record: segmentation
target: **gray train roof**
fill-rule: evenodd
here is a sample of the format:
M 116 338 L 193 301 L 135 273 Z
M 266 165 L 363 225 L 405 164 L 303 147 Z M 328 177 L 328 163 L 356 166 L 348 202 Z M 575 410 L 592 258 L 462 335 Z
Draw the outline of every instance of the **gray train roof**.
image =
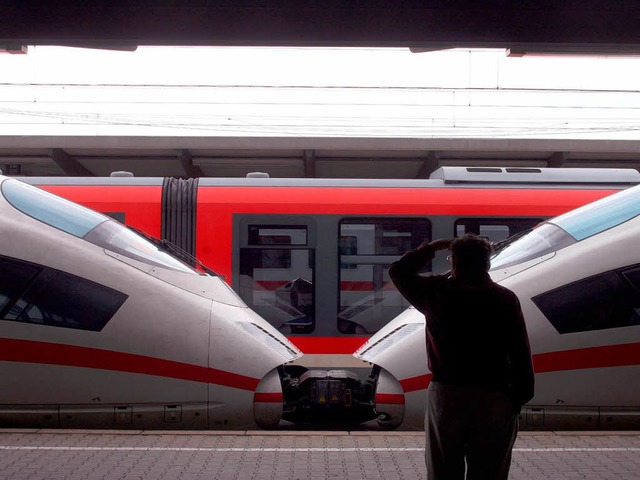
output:
M 314 187 L 356 187 L 419 188 L 445 186 L 457 187 L 474 186 L 517 186 L 521 187 L 545 185 L 552 186 L 583 186 L 588 185 L 592 187 L 628 186 L 640 183 L 640 172 L 634 169 L 569 168 L 565 169 L 549 168 L 457 167 L 441 167 L 432 173 L 429 179 L 420 180 L 386 179 L 344 179 L 270 178 L 260 174 L 247 178 L 199 178 L 199 185 L 203 187 L 213 186 Z M 161 177 L 151 177 L 113 176 L 111 177 L 21 177 L 26 183 L 38 185 L 102 185 L 161 186 L 165 179 Z
M 114 170 L 130 170 L 138 177 L 243 177 L 250 171 L 266 171 L 273 177 L 288 178 L 344 178 L 425 179 L 438 167 L 446 166 L 493 167 L 640 168 L 640 149 L 637 141 L 625 140 L 493 139 L 411 138 L 293 137 L 210 137 L 16 136 L 0 136 L 0 170 L 9 175 L 34 177 L 39 176 L 107 176 Z

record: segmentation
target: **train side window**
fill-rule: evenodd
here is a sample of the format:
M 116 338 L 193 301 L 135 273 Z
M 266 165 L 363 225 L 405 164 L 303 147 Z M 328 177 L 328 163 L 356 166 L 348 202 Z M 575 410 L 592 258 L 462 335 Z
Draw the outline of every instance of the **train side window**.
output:
M 13 321 L 68 328 L 95 331 L 101 331 L 129 296 L 102 285 L 61 271 L 24 262 L 3 259 L 2 272 L 0 276 L 0 285 L 4 285 L 8 276 L 19 270 L 24 278 L 31 276 L 30 280 L 20 288 L 20 292 L 14 293 L 13 300 L 5 304 L 0 313 L 2 319 Z M 5 270 L 6 263 L 14 264 Z M 7 291 L 3 286 L 1 291 Z
M 339 242 L 339 255 L 357 255 L 357 236 L 353 235 L 341 235 Z M 353 269 L 357 268 L 357 265 L 353 264 L 346 263 L 346 264 L 341 263 L 340 266 L 341 269 Z
M 248 225 L 248 241 L 249 247 L 240 249 L 239 292 L 245 303 L 283 333 L 288 334 L 308 334 L 315 330 L 315 291 L 314 284 L 315 262 L 315 250 L 308 247 L 308 233 L 306 225 Z
M 532 228 L 544 220 L 541 218 L 463 218 L 456 221 L 454 225 L 455 232 L 455 236 L 460 236 L 469 233 L 473 233 L 477 235 L 487 237 L 491 242 L 496 243 L 504 240 L 514 235 Z
M 287 226 L 275 225 L 249 225 L 248 230 L 248 244 L 252 246 L 281 245 L 307 245 L 307 228 L 303 225 L 291 225 Z
M 637 277 L 638 267 L 630 271 L 610 271 L 558 288 L 534 297 L 533 301 L 560 334 L 583 332 L 640 325 L 640 291 L 632 287 L 628 281 L 630 277 L 627 273 Z
M 636 268 L 627 270 L 623 272 L 624 277 L 631 283 L 636 290 L 640 291 L 640 267 Z
M 4 257 L 0 257 L 0 318 L 4 318 L 3 316 L 6 309 L 7 309 L 16 302 L 20 295 L 27 287 L 35 276 L 41 271 L 41 269 L 28 263 Z
M 351 334 L 375 333 L 410 305 L 395 288 L 388 275 L 389 266 L 403 254 L 431 237 L 431 226 L 428 220 L 413 218 L 347 218 L 340 221 L 340 236 L 338 240 L 340 273 L 339 284 L 339 304 L 337 324 L 340 332 Z

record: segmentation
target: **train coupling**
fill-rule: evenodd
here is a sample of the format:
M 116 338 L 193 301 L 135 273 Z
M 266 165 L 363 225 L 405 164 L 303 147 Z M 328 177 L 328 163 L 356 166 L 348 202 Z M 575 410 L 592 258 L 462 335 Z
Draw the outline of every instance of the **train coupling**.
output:
M 298 426 L 304 426 L 310 428 L 337 428 L 386 430 L 396 428 L 401 424 L 404 417 L 404 396 L 401 385 L 385 370 L 375 367 L 367 378 L 363 380 L 355 373 L 345 370 L 321 370 L 317 369 L 292 371 L 286 368 L 281 372 L 283 381 L 283 420 Z
M 362 380 L 355 373 L 345 370 L 326 370 L 313 369 L 302 372 L 284 371 L 283 382 L 284 403 L 283 420 L 287 421 L 299 426 L 331 428 L 335 426 L 351 426 L 356 425 L 375 417 L 374 405 L 375 391 L 375 384 L 372 379 Z

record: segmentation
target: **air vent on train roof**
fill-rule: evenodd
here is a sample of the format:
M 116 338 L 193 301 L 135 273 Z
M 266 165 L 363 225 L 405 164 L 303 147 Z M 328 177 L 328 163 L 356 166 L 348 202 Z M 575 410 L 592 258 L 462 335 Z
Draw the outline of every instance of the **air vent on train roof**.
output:
M 268 173 L 264 172 L 250 172 L 246 174 L 246 178 L 270 178 L 270 176 Z
M 506 168 L 496 167 L 441 167 L 430 174 L 430 179 L 439 179 L 448 184 L 459 183 L 489 184 L 530 183 L 569 184 L 610 185 L 614 184 L 623 185 L 634 185 L 640 183 L 640 172 L 634 169 L 594 168 L 528 168 L 510 167 Z
M 129 178 L 134 177 L 134 173 L 127 171 L 115 171 L 110 174 L 110 177 L 117 178 Z

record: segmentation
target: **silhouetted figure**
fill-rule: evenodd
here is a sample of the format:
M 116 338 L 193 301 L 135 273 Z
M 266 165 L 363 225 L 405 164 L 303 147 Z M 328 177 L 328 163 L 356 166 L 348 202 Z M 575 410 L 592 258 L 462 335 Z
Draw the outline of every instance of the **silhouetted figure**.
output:
M 511 454 L 518 430 L 518 416 L 522 405 L 534 396 L 534 378 L 529 343 L 520 303 L 514 293 L 492 281 L 488 273 L 492 245 L 483 238 L 468 234 L 455 239 L 443 239 L 426 243 L 407 253 L 390 267 L 390 275 L 397 288 L 412 305 L 426 316 L 426 343 L 430 370 L 433 376 L 429 385 L 425 418 L 427 471 L 429 480 L 456 480 L 465 478 L 465 460 L 467 480 L 494 480 L 507 479 L 511 461 Z M 451 249 L 452 276 L 440 275 L 425 277 L 418 274 L 434 257 L 436 251 Z

